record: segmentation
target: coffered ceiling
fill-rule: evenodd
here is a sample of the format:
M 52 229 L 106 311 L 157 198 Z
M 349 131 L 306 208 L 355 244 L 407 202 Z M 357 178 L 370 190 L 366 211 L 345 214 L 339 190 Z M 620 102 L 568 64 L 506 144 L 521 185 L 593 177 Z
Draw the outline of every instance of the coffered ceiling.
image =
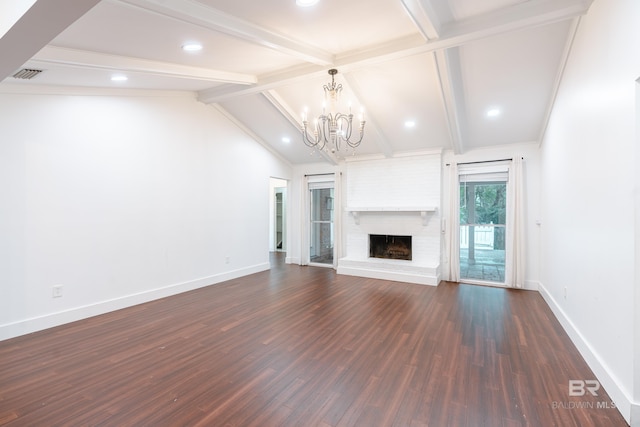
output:
M 25 90 L 38 85 L 72 91 L 75 86 L 98 88 L 194 91 L 201 102 L 211 104 L 261 143 L 292 164 L 321 161 L 336 162 L 331 155 L 315 153 L 301 142 L 301 112 L 308 107 L 310 117 L 321 112 L 323 85 L 329 82 L 328 68 L 338 68 L 337 82 L 344 86 L 342 99 L 364 108 L 366 124 L 364 140 L 355 155 L 392 156 L 399 153 L 442 148 L 460 153 L 483 147 L 541 140 L 580 16 L 586 14 L 593 0 L 321 0 L 311 7 L 298 7 L 295 0 L 15 0 L 11 6 L 0 6 L 0 80 L 0 92 Z M 17 79 L 12 76 L 22 68 L 44 70 L 32 79 Z M 202 45 L 202 51 L 188 52 L 181 48 L 192 41 Z M 127 76 L 127 81 L 111 81 L 115 74 Z

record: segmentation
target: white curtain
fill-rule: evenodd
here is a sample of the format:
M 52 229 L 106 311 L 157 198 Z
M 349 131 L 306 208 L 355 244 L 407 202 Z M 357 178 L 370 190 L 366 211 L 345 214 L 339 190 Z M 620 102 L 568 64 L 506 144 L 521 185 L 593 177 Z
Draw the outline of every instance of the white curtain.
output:
M 310 211 L 309 188 L 309 181 L 307 176 L 304 176 L 301 182 L 301 193 L 300 198 L 302 205 L 300 223 L 301 230 L 300 231 L 300 265 L 308 265 L 310 261 L 309 236 L 310 236 Z
M 343 218 L 342 201 L 342 190 L 343 186 L 342 179 L 342 173 L 338 172 L 335 177 L 334 190 L 334 243 L 334 255 L 333 264 L 334 268 L 337 268 L 339 259 L 342 257 L 342 222 Z
M 507 240 L 506 244 L 505 277 L 505 284 L 510 287 L 519 288 L 524 288 L 525 272 L 525 212 L 523 186 L 523 163 L 521 157 L 516 157 L 511 162 L 509 170 L 509 178 L 507 186 L 507 207 L 506 232 Z
M 447 255 L 448 253 L 449 265 L 448 280 L 456 282 L 460 281 L 459 238 L 459 184 L 458 169 L 456 164 L 452 162 L 449 168 L 450 195 L 449 206 L 449 217 L 446 226 L 446 242 L 448 245 Z

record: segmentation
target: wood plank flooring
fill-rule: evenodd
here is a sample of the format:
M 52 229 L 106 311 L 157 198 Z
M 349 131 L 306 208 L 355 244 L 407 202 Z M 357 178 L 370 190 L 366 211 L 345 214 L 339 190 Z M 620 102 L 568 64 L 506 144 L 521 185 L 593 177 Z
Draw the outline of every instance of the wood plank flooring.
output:
M 276 256 L 272 270 L 40 332 L 0 342 L 0 426 L 364 426 L 438 426 L 627 426 L 603 389 L 595 396 L 569 397 L 568 381 L 595 378 L 540 296 L 533 292 L 443 283 L 436 287 L 336 275 L 332 269 L 286 265 Z

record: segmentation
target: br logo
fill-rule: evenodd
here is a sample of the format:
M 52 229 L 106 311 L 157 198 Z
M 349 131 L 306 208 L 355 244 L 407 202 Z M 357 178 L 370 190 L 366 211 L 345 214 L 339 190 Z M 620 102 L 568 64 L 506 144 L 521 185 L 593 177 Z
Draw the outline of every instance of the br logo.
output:
M 601 388 L 599 381 L 595 380 L 569 380 L 569 396 L 584 396 L 588 392 L 593 396 L 597 396 L 597 390 Z

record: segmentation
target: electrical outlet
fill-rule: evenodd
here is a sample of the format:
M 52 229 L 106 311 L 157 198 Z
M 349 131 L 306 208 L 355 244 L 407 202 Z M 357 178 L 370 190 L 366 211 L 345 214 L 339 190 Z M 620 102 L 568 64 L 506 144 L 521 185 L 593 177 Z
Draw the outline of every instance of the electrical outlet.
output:
M 567 299 L 567 287 L 564 287 L 564 299 Z
M 57 285 L 52 287 L 52 296 L 53 298 L 57 298 L 62 297 L 63 293 L 63 286 L 61 285 Z
M 230 257 L 228 256 L 226 257 L 225 258 L 225 263 L 228 264 L 230 263 Z

